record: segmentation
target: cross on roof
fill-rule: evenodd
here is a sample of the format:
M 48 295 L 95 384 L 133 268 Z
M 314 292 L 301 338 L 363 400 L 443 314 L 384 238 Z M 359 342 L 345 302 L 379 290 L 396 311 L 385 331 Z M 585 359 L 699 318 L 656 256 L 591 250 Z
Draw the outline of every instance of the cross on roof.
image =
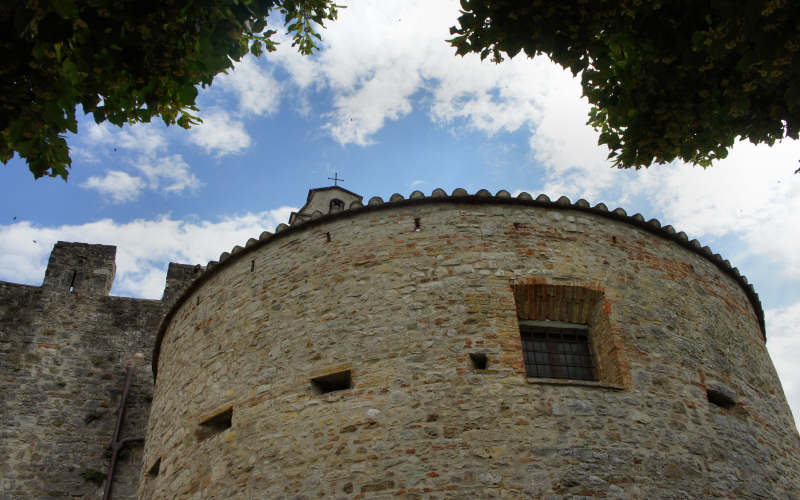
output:
M 335 181 L 334 182 L 334 186 L 337 186 L 337 182 L 339 181 L 343 181 L 345 179 L 339 178 L 338 177 L 338 172 L 335 172 L 334 177 L 332 178 L 330 177 L 327 179 Z

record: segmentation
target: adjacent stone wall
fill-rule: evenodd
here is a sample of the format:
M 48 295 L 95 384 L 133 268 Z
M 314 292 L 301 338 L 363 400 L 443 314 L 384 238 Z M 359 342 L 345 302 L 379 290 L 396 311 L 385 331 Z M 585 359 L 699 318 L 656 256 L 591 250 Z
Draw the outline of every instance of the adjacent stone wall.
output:
M 0 282 L 0 438 L 0 498 L 31 499 L 101 498 L 110 460 L 110 448 L 128 365 L 136 368 L 120 438 L 144 437 L 152 392 L 151 353 L 156 330 L 165 310 L 163 302 L 107 296 L 113 282 L 115 247 L 60 242 L 54 247 L 42 288 Z M 113 499 L 135 498 L 143 444 L 139 442 L 125 446 L 118 463 L 113 488 Z M 172 288 L 179 293 L 180 285 L 176 281 Z
M 505 204 L 422 202 L 344 214 L 285 232 L 221 265 L 175 309 L 156 355 L 158 372 L 140 485 L 140 498 L 312 498 L 316 497 L 509 498 L 577 495 L 624 498 L 795 498 L 800 486 L 800 441 L 779 382 L 766 351 L 758 314 L 741 285 L 702 255 L 632 225 L 580 211 Z M 565 285 L 602 292 L 603 310 L 593 310 L 608 345 L 599 346 L 617 366 L 610 384 L 526 380 L 521 352 L 514 284 Z M 320 395 L 309 379 L 345 370 L 351 370 L 353 388 Z M 706 394 L 710 386 L 737 400 L 729 409 L 710 403 Z M 231 407 L 230 428 L 198 425 Z M 486 370 L 474 370 L 468 354 L 479 352 L 489 356 Z

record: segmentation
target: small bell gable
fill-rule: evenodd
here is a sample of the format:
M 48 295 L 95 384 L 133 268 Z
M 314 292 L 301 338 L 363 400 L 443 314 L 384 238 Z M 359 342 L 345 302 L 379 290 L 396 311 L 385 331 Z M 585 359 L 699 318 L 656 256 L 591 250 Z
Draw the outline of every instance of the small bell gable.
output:
M 307 201 L 305 205 L 297 212 L 292 212 L 289 221 L 289 225 L 309 220 L 314 212 L 318 211 L 324 214 L 333 213 L 344 210 L 354 201 L 362 202 L 362 196 L 345 189 L 339 186 L 331 186 L 327 187 L 319 188 L 309 190 Z

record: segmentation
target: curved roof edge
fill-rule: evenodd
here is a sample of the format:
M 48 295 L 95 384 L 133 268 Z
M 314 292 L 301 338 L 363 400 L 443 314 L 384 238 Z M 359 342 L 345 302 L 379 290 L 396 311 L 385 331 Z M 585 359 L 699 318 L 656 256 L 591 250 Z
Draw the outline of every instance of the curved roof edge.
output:
M 697 239 L 690 240 L 684 231 L 677 232 L 671 225 L 662 226 L 657 219 L 646 220 L 640 213 L 629 216 L 623 208 L 609 210 L 603 202 L 592 206 L 582 198 L 573 203 L 564 195 L 553 202 L 547 195 L 541 194 L 534 198 L 528 192 L 522 192 L 514 199 L 507 190 L 502 190 L 493 195 L 483 188 L 470 196 L 464 188 L 456 188 L 450 196 L 442 189 L 436 188 L 429 197 L 416 190 L 407 199 L 395 192 L 386 203 L 378 196 L 370 198 L 366 205 L 355 200 L 346 210 L 327 214 L 315 212 L 310 220 L 291 226 L 279 223 L 274 234 L 266 231 L 262 232 L 258 240 L 250 238 L 243 247 L 237 245 L 229 252 L 223 252 L 217 261 L 210 261 L 203 272 L 189 285 L 171 306 L 160 324 L 152 356 L 152 369 L 155 382 L 161 344 L 167 327 L 177 311 L 190 295 L 220 270 L 273 240 L 337 218 L 344 218 L 369 211 L 427 203 L 487 203 L 521 205 L 588 212 L 614 220 L 621 221 L 672 241 L 707 259 L 741 286 L 752 306 L 757 317 L 764 341 L 766 341 L 764 313 L 760 300 L 752 284 L 727 260 L 715 253 L 707 246 L 702 246 Z

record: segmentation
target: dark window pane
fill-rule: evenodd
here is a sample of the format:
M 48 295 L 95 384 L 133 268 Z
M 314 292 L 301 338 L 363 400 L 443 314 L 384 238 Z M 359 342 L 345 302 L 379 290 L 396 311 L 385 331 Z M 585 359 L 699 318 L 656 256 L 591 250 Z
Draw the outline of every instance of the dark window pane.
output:
M 527 376 L 534 377 L 590 380 L 594 380 L 591 358 L 586 331 L 581 330 L 550 327 L 529 327 L 523 326 L 521 330 L 523 353 Z

